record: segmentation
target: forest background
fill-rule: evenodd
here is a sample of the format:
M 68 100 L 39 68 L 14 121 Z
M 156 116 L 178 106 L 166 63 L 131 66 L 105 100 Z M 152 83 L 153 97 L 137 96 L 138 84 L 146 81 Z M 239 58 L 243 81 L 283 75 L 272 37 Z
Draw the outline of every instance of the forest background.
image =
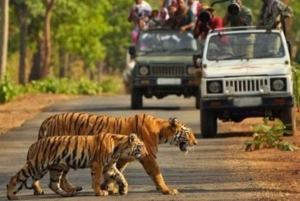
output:
M 20 85 L 26 85 L 36 80 L 48 79 L 49 77 L 57 79 L 65 78 L 74 80 L 78 80 L 84 77 L 89 80 L 93 80 L 99 82 L 103 80 L 103 75 L 118 75 L 125 68 L 126 48 L 131 45 L 130 33 L 134 26 L 126 20 L 130 9 L 133 4 L 134 0 L 83 0 L 79 1 L 61 0 L 1 0 L 1 23 L 4 18 L 4 2 L 8 2 L 8 14 L 9 24 L 7 40 L 7 60 L 6 69 L 1 76 L 3 82 L 4 74 L 13 82 Z M 299 25 L 300 23 L 300 0 L 283 0 L 286 4 L 291 6 L 294 11 L 294 17 L 286 20 L 288 39 L 293 43 L 293 53 L 292 57 L 294 62 L 300 63 L 300 43 L 299 45 L 300 33 Z M 261 0 L 244 0 L 243 4 L 252 9 L 253 15 L 253 23 L 257 23 L 257 18 L 262 2 Z M 214 15 L 223 17 L 227 9 L 228 2 L 215 4 L 215 8 Z M 152 5 L 152 9 L 159 9 L 162 5 L 163 0 L 145 0 Z M 215 1 L 205 0 L 200 3 L 208 5 Z

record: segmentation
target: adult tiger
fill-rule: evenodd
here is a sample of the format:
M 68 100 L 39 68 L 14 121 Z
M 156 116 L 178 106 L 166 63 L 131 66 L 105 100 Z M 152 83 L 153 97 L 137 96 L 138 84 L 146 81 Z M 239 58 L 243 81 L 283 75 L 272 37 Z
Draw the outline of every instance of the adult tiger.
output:
M 45 136 L 60 135 L 82 135 L 80 134 L 90 135 L 96 132 L 104 131 L 109 132 L 123 134 L 134 132 L 140 137 L 145 144 L 149 154 L 140 161 L 144 168 L 155 184 L 157 188 L 164 194 L 176 194 L 178 193 L 177 189 L 168 187 L 165 182 L 156 160 L 156 156 L 158 151 L 158 144 L 167 143 L 173 144 L 179 147 L 181 151 L 187 152 L 188 148 L 197 144 L 193 131 L 184 124 L 179 122 L 176 118 L 171 118 L 168 120 L 151 116 L 147 114 L 139 114 L 132 117 L 115 117 L 101 116 L 85 113 L 63 113 L 61 114 L 53 115 L 44 120 L 40 127 L 38 137 L 39 139 Z M 66 176 L 67 172 L 63 173 L 61 182 L 61 186 L 67 190 L 76 188 L 76 190 L 81 190 L 80 186 L 76 187 L 71 185 L 67 180 Z M 121 171 L 123 171 L 130 160 L 126 159 L 120 159 L 117 163 L 117 168 Z M 109 193 L 113 193 L 116 191 L 113 184 L 109 184 Z M 38 192 L 33 192 L 36 194 L 42 194 L 43 190 Z
M 50 179 L 49 188 L 57 194 L 64 196 L 72 196 L 76 194 L 76 188 L 71 191 L 66 191 L 60 188 L 59 181 L 63 171 L 68 171 L 69 169 L 86 168 L 90 167 L 95 195 L 104 196 L 108 195 L 108 192 L 100 188 L 101 175 L 103 173 L 105 181 L 113 177 L 118 181 L 120 194 L 126 194 L 128 191 L 128 184 L 123 175 L 116 167 L 116 161 L 120 158 L 126 157 L 127 158 L 136 159 L 141 158 L 148 154 L 144 143 L 133 133 L 128 136 L 126 135 L 113 134 L 105 132 L 91 136 L 54 136 L 41 139 L 31 145 L 28 151 L 27 157 L 27 161 L 23 168 L 15 175 L 11 177 L 9 184 L 7 186 L 7 198 L 10 200 L 15 200 L 19 198 L 15 194 L 22 189 L 23 185 L 27 186 L 26 181 L 31 176 L 33 180 L 37 180 L 41 178 L 46 174 L 48 169 L 50 172 Z M 19 182 L 22 182 L 18 190 L 14 192 L 14 189 Z M 35 186 L 35 181 L 31 187 L 38 191 L 39 186 Z

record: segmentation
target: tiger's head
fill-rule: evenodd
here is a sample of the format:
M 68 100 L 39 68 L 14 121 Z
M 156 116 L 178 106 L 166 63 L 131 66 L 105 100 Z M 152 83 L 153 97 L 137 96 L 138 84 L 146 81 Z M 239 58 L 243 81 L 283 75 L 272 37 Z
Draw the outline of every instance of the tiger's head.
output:
M 145 145 L 141 140 L 135 133 L 131 133 L 128 138 L 129 145 L 130 149 L 130 153 L 129 155 L 134 157 L 135 159 L 139 159 L 144 157 L 144 156 L 148 155 L 148 152 Z
M 177 118 L 170 118 L 169 120 L 169 124 L 172 130 L 175 131 L 174 134 L 174 135 L 170 141 L 169 141 L 171 145 L 174 145 L 179 147 L 182 152 L 188 152 L 188 150 L 191 146 L 192 147 L 197 144 L 197 141 L 191 128 L 189 128 L 184 124 L 180 123 Z

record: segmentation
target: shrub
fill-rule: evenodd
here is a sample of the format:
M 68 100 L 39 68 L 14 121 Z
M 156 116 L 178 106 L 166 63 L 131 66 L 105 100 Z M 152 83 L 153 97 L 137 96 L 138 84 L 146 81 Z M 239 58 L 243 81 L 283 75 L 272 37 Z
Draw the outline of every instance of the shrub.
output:
M 292 151 L 299 148 L 293 143 L 283 141 L 283 137 L 284 133 L 289 133 L 285 131 L 285 126 L 281 120 L 279 119 L 275 119 L 273 125 L 269 125 L 268 126 L 269 122 L 268 118 L 264 118 L 264 123 L 262 124 L 251 125 L 250 129 L 254 132 L 253 136 L 253 140 L 246 140 L 244 143 L 245 147 L 245 151 L 250 151 L 257 150 L 261 148 L 276 148 L 285 151 Z

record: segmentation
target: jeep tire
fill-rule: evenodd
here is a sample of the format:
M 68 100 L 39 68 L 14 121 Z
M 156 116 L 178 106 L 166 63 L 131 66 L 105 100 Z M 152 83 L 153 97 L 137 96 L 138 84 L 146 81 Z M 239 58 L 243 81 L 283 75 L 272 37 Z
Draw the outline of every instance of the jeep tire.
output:
M 131 108 L 134 109 L 141 109 L 143 106 L 143 94 L 142 94 L 140 89 L 136 88 L 132 88 L 131 99 Z
M 290 108 L 286 108 L 281 111 L 280 115 L 280 119 L 284 124 L 286 126 L 286 130 L 290 131 L 291 132 L 292 132 L 291 136 L 292 134 L 293 136 L 296 131 L 296 125 L 295 112 L 293 107 L 288 107 Z
M 217 132 L 217 118 L 214 116 L 213 111 L 209 110 L 201 110 L 200 112 L 201 124 L 200 129 L 201 127 L 201 134 L 203 138 L 214 138 L 216 136 Z

